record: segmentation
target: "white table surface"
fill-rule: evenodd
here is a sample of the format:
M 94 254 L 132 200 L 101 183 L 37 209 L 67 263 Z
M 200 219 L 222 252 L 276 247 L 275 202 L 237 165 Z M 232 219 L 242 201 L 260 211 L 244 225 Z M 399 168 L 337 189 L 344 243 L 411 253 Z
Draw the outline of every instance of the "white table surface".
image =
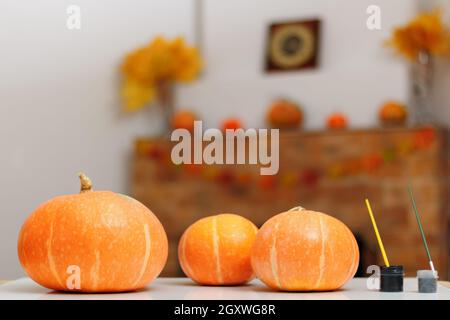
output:
M 450 289 L 438 284 L 438 292 L 434 294 L 422 294 L 417 292 L 417 278 L 406 278 L 404 284 L 405 291 L 401 293 L 382 293 L 377 290 L 367 290 L 367 278 L 355 278 L 345 285 L 341 290 L 332 292 L 294 293 L 290 292 L 278 292 L 270 290 L 258 280 L 254 280 L 249 284 L 242 286 L 214 287 L 210 286 L 200 286 L 186 278 L 158 278 L 145 289 L 137 292 L 109 294 L 75 294 L 55 292 L 40 286 L 28 278 L 23 278 L 0 285 L 0 299 L 5 300 L 11 299 L 52 300 L 68 299 L 73 300 L 108 299 L 159 300 L 212 300 L 216 299 L 231 300 L 386 300 L 397 299 L 450 300 Z

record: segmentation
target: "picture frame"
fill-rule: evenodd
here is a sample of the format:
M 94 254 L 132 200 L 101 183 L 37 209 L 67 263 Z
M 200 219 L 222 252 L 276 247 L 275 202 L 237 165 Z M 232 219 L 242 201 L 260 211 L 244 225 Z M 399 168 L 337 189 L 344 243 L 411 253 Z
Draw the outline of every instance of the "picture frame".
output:
M 269 25 L 266 44 L 265 59 L 265 72 L 271 72 L 299 71 L 298 70 L 318 67 L 319 59 L 320 37 L 320 31 L 321 21 L 318 19 L 311 19 L 307 20 L 302 20 L 273 23 Z

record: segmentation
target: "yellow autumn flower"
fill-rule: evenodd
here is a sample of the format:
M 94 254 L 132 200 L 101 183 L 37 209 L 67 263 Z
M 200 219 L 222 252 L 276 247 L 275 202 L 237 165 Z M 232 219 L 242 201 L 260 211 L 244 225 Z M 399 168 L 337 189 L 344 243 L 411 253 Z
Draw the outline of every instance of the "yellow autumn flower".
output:
M 177 58 L 174 64 L 174 71 L 173 76 L 175 81 L 185 82 L 189 82 L 195 79 L 199 73 L 201 69 L 201 62 L 197 48 L 193 47 L 186 47 L 186 45 L 183 38 L 176 38 L 172 43 L 171 48 L 174 56 L 178 57 Z
M 122 71 L 126 78 L 133 79 L 134 81 L 145 85 L 145 84 L 150 85 L 154 83 L 154 74 L 155 73 L 151 72 L 152 66 L 152 62 L 150 58 L 151 53 L 148 47 L 144 47 L 138 49 L 130 54 L 126 57 L 122 66 Z
M 162 37 L 157 37 L 146 46 L 137 49 L 126 56 L 121 68 L 124 78 L 122 91 L 122 95 L 126 112 L 138 110 L 157 97 L 156 87 L 161 83 L 166 82 L 189 82 L 196 79 L 201 69 L 201 60 L 196 48 L 188 46 L 182 37 L 178 37 L 172 40 L 168 40 Z
M 450 48 L 450 33 L 442 21 L 442 10 L 434 10 L 434 11 L 422 13 L 404 26 L 399 27 L 395 29 L 391 38 L 387 41 L 387 45 L 395 49 L 400 54 L 410 60 L 415 60 L 420 52 L 426 52 L 433 55 L 444 55 L 448 53 Z
M 124 108 L 124 110 L 129 112 L 136 111 L 140 109 L 147 103 L 151 101 L 155 96 L 155 89 L 153 86 L 143 85 L 136 81 L 129 79 L 125 79 L 122 89 L 122 93 Z

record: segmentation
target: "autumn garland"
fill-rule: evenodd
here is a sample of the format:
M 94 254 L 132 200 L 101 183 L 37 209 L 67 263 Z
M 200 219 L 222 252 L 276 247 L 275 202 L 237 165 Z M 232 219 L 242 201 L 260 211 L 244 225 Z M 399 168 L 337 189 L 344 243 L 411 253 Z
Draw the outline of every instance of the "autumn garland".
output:
M 190 164 L 174 165 L 171 160 L 170 155 L 170 151 L 159 145 L 146 140 L 139 140 L 136 144 L 136 150 L 138 155 L 147 157 L 163 168 L 168 169 L 163 171 L 175 173 L 179 170 L 191 176 L 199 178 L 233 188 L 244 188 L 248 186 L 256 184 L 263 190 L 271 190 L 279 186 L 284 187 L 290 187 L 298 185 L 303 185 L 309 187 L 313 187 L 317 185 L 321 178 L 337 179 L 356 176 L 366 174 L 373 174 L 382 169 L 383 165 L 387 165 L 411 154 L 416 151 L 429 148 L 436 141 L 436 130 L 432 127 L 426 127 L 411 135 L 409 139 L 403 140 L 392 146 L 379 151 L 376 151 L 353 158 L 349 158 L 334 162 L 322 168 L 306 168 L 298 170 L 287 170 L 271 176 L 264 176 L 260 175 L 255 172 L 237 172 L 231 168 L 218 167 L 199 164 Z

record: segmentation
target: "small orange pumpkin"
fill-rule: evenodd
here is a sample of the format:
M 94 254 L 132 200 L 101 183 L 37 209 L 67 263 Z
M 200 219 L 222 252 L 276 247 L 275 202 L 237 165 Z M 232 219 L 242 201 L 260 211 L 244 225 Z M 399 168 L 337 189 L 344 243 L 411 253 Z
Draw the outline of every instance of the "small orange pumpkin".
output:
M 291 291 L 328 291 L 340 288 L 355 275 L 359 261 L 359 252 L 356 240 L 352 233 L 345 224 L 335 218 L 323 213 L 305 210 L 298 207 L 274 216 L 265 223 L 258 232 L 251 254 L 252 267 L 257 277 L 272 289 Z
M 256 236 L 257 228 L 252 222 L 240 216 L 233 214 L 220 214 L 213 216 L 203 218 L 194 223 L 185 231 L 180 240 L 178 250 L 178 255 L 180 264 L 185 274 L 199 284 L 214 285 L 231 285 L 242 284 L 252 279 L 254 275 L 251 265 L 250 258 L 250 252 Z
M 407 109 L 405 105 L 399 103 L 394 101 L 388 101 L 381 106 L 379 113 L 379 118 L 382 124 L 389 126 L 404 125 L 407 119 L 408 115 Z
M 175 112 L 171 120 L 171 125 L 173 129 L 185 129 L 192 132 L 194 128 L 194 123 L 197 119 L 197 118 L 196 114 L 190 111 L 186 110 L 182 110 Z
M 223 132 L 224 131 L 228 129 L 231 130 L 235 130 L 243 128 L 243 125 L 241 121 L 237 118 L 228 118 L 223 121 L 221 127 Z
M 334 113 L 330 115 L 327 120 L 327 128 L 330 129 L 346 129 L 348 126 L 348 121 L 345 115 L 341 113 Z
M 267 121 L 270 126 L 274 128 L 284 129 L 295 128 L 299 127 L 302 123 L 303 119 L 303 113 L 298 105 L 290 101 L 284 99 L 280 99 L 275 101 L 269 108 L 267 115 Z
M 33 280 L 43 286 L 54 290 L 88 292 L 118 292 L 136 290 L 144 287 L 159 275 L 166 263 L 168 252 L 168 240 L 163 227 L 155 215 L 145 206 L 133 198 L 108 191 L 92 191 L 91 181 L 84 174 L 80 174 L 81 190 L 80 194 L 58 196 L 39 206 L 26 220 L 20 232 L 18 242 L 18 256 L 25 271 Z

